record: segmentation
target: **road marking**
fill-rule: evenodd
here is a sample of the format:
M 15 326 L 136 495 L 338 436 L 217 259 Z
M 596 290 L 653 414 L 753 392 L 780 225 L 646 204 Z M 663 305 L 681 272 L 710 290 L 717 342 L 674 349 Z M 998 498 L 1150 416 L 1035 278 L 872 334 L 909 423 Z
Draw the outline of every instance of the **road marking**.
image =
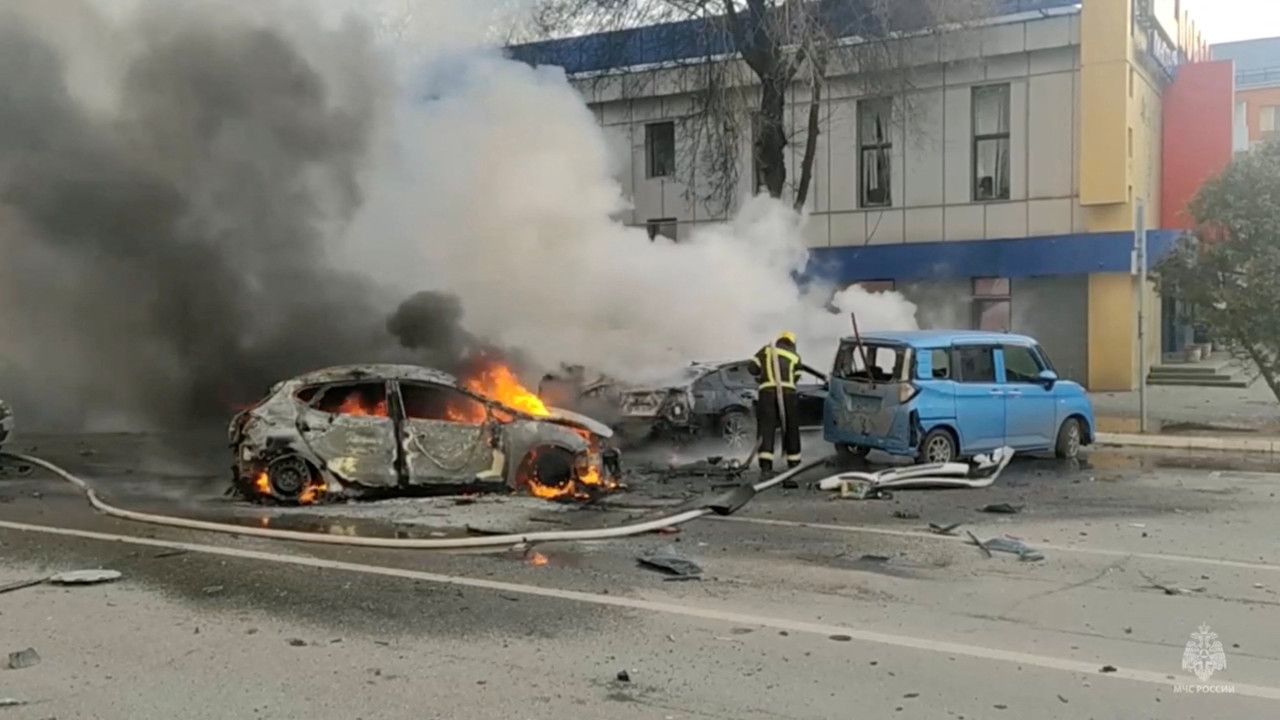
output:
M 736 625 L 752 625 L 828 637 L 838 635 L 865 642 L 937 653 L 1005 662 L 1073 673 L 1128 680 L 1169 687 L 1173 684 L 1167 673 L 1120 667 L 1104 675 L 1095 663 L 966 644 L 862 630 L 853 627 L 801 621 L 662 602 L 451 575 L 293 555 L 56 527 L 4 521 L 0 521 L 0 528 L 185 551 L 195 553 L 414 580 L 563 600 L 730 623 Z M 1280 687 L 1234 683 L 1235 694 L 1280 701 Z
M 1040 543 L 1035 543 L 1034 548 L 1066 552 L 1113 557 L 1127 557 L 1207 565 L 1268 572 L 1280 572 L 1280 565 L 1191 556 L 1070 546 Z M 710 515 L 707 519 L 718 521 L 755 524 L 772 526 L 805 528 L 852 533 L 864 533 L 957 542 L 973 545 L 966 537 L 915 531 L 896 530 L 866 526 L 818 523 L 735 516 L 718 517 Z

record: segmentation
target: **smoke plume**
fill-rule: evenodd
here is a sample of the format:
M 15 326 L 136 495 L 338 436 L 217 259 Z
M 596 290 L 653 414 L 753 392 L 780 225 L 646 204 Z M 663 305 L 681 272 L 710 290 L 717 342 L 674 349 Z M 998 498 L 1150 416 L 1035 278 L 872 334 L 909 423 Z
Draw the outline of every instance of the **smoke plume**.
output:
M 823 365 L 854 308 L 863 329 L 914 327 L 914 307 L 897 296 L 797 288 L 792 275 L 806 263 L 799 218 L 767 198 L 748 201 L 731 224 L 703 226 L 687 243 L 657 242 L 610 219 L 627 205 L 617 182 L 618 161 L 588 108 L 557 68 L 531 68 L 502 58 L 485 33 L 501 3 L 455 0 L 416 4 L 413 16 L 389 17 L 378 3 L 357 3 L 365 17 L 274 13 L 266 2 L 135 2 L 106 15 L 87 0 L 8 0 L 0 11 L 0 351 L 0 394 L 11 401 L 24 425 L 100 428 L 227 418 L 234 404 L 254 399 L 275 381 L 315 367 L 348 362 L 410 361 L 450 368 L 477 352 L 517 354 L 534 370 L 571 362 L 637 381 L 691 360 L 745 356 L 783 330 L 795 331 L 814 364 Z

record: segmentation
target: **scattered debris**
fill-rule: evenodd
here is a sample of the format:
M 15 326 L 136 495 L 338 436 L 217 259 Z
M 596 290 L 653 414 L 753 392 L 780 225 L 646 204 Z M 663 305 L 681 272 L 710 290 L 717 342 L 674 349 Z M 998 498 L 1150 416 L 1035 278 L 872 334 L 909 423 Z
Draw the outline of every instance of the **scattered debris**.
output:
M 1001 447 L 989 455 L 978 455 L 967 463 L 946 463 L 926 464 L 887 469 L 872 473 L 862 472 L 842 472 L 819 481 L 817 485 L 821 489 L 839 491 L 841 498 L 855 497 L 860 498 L 883 497 L 885 489 L 926 488 L 979 488 L 991 486 L 1012 458 L 1014 453 L 1013 448 Z
M 1135 528 L 1141 529 L 1146 527 L 1147 526 L 1143 523 L 1130 523 L 1129 526 Z
M 997 514 L 1019 514 L 1025 506 L 1019 505 L 1014 505 L 1007 503 L 997 503 L 987 505 L 979 510 L 982 512 Z
M 864 563 L 870 563 L 881 564 L 889 562 L 891 558 L 887 556 L 869 554 L 865 554 L 860 557 L 858 561 Z
M 907 693 L 903 695 L 903 699 L 911 699 L 919 697 L 919 693 L 911 692 L 912 693 Z
M 954 531 L 962 525 L 962 523 L 953 523 L 945 526 L 941 526 L 931 522 L 928 525 L 928 529 L 935 534 L 950 536 L 955 535 Z
M 22 650 L 9 653 L 8 660 L 8 668 L 15 670 L 24 669 L 37 665 L 41 662 L 41 658 L 34 648 L 30 647 Z
M 754 630 L 753 628 L 735 627 L 730 630 L 732 635 L 743 635 L 752 633 Z
M 0 698 L 0 708 L 9 707 L 17 707 L 27 705 L 28 701 L 21 700 L 14 698 Z
M 1069 701 L 1063 696 L 1059 694 L 1058 693 L 1057 698 L 1060 702 L 1064 704 L 1068 704 Z
M 308 645 L 307 641 L 297 638 L 291 638 L 286 640 L 287 644 L 293 647 L 304 647 Z
M 1187 589 L 1165 584 L 1156 581 L 1146 574 L 1139 571 L 1139 575 L 1149 583 L 1145 587 L 1149 589 L 1156 589 L 1161 590 L 1164 594 L 1172 596 L 1183 595 L 1188 594 L 1193 591 Z
M 841 642 L 847 642 L 852 640 L 852 637 L 848 635 L 837 634 L 829 636 L 830 640 Z
M 673 545 L 667 545 L 650 551 L 638 557 L 639 563 L 647 567 L 659 570 L 679 578 L 690 578 L 701 577 L 702 569 L 698 564 L 679 553 Z
M 973 544 L 980 548 L 988 558 L 994 557 L 992 553 L 971 531 L 966 531 L 966 533 L 971 540 Z
M 202 592 L 206 595 L 215 595 L 220 593 L 224 591 L 224 586 L 218 585 L 214 585 L 210 586 L 207 586 L 202 589 Z
M 1123 627 L 1123 632 L 1127 635 L 1132 634 L 1133 632 L 1133 628 L 1131 627 L 1125 627 L 1124 629 Z
M 894 518 L 911 520 L 920 518 L 919 514 L 913 511 L 900 510 L 896 510 L 891 514 Z
M 631 679 L 628 671 L 624 669 L 625 670 L 619 670 L 616 675 L 617 682 L 627 683 L 631 683 Z
M 185 550 L 176 550 L 172 551 L 167 551 L 158 553 L 152 556 L 155 559 L 162 559 L 180 556 L 187 554 L 189 552 Z
M 1105 673 L 1113 673 L 1117 671 L 1116 667 L 1109 665 L 1104 665 L 1100 670 L 1100 672 Z
M 798 481 L 790 478 L 781 481 L 781 487 L 784 489 L 797 489 L 800 487 Z
M 121 577 L 121 573 L 113 570 L 81 570 L 58 573 L 51 576 L 14 582 L 0 587 L 0 594 L 48 583 L 64 585 L 81 584 L 94 584 L 111 581 Z

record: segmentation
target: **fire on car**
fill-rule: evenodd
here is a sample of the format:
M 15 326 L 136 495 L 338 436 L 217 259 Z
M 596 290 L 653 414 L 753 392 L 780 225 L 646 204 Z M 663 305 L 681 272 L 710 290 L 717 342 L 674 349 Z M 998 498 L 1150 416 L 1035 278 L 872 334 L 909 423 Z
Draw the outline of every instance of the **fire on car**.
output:
M 349 365 L 318 370 L 275 384 L 263 400 L 237 414 L 229 427 L 229 443 L 234 452 L 233 490 L 246 497 L 304 504 L 326 500 L 422 492 L 440 493 L 514 490 L 549 499 L 593 497 L 618 487 L 618 451 L 605 446 L 613 432 L 606 426 L 582 415 L 547 406 L 535 395 L 523 387 L 505 364 L 490 363 L 465 381 L 435 370 L 406 365 Z

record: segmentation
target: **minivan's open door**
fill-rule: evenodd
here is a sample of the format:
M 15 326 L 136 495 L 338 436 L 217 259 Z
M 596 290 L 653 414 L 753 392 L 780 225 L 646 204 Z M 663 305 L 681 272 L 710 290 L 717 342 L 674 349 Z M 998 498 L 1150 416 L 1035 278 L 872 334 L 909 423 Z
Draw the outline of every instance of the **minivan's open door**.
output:
M 913 350 L 905 345 L 880 342 L 866 343 L 848 340 L 841 343 L 830 378 L 829 409 L 836 434 L 852 443 L 901 453 L 911 449 L 912 443 L 909 414 L 900 412 L 901 406 L 917 394 L 915 386 L 910 383 L 911 369 L 914 365 Z

